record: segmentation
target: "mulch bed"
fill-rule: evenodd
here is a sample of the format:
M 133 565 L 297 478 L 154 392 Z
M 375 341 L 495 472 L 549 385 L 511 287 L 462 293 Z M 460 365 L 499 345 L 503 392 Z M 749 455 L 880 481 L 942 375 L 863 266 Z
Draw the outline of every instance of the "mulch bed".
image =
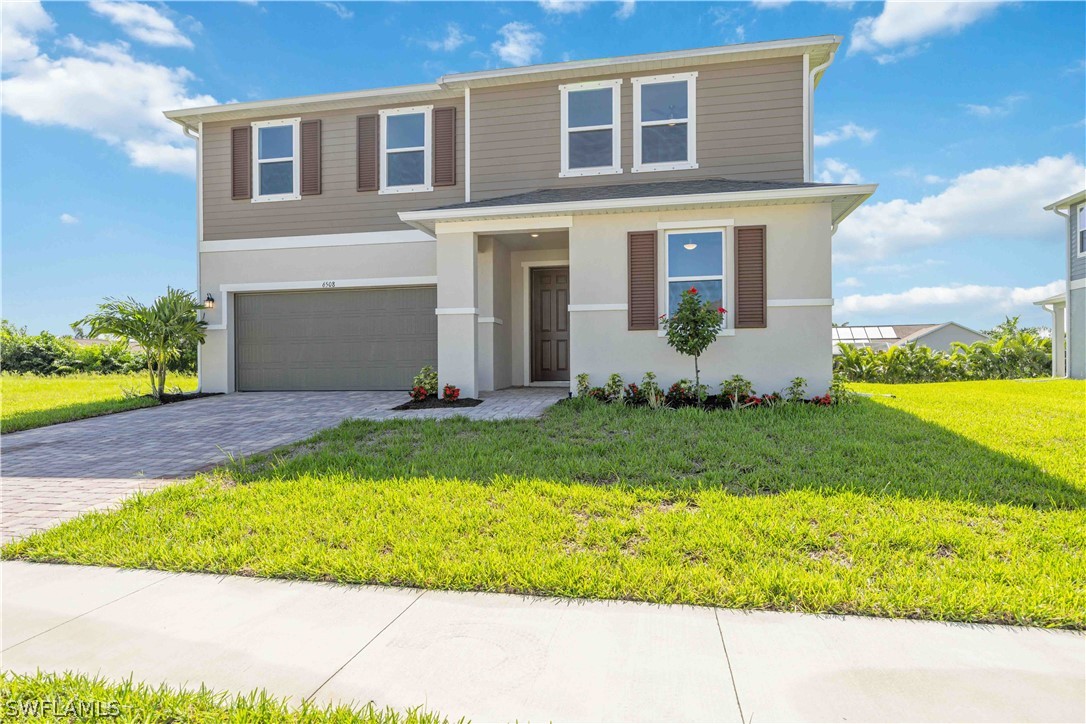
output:
M 187 393 L 175 394 L 163 393 L 160 398 L 161 404 L 167 404 L 207 397 L 217 396 L 224 393 Z
M 390 409 L 397 411 L 404 410 L 443 409 L 465 407 L 473 407 L 481 404 L 484 400 L 473 398 L 461 398 L 453 402 L 446 402 L 434 396 L 430 396 L 420 402 L 412 400 Z

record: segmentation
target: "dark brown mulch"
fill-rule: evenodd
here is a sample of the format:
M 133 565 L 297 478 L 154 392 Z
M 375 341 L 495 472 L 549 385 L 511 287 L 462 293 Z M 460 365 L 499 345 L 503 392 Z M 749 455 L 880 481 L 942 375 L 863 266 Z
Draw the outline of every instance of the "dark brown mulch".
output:
M 175 403 L 195 399 L 220 395 L 224 393 L 185 393 L 177 394 L 163 393 L 160 398 L 160 402 L 163 404 Z
M 453 402 L 447 402 L 434 396 L 430 396 L 420 402 L 412 400 L 392 408 L 392 410 L 410 410 L 433 409 L 438 408 L 442 409 L 464 407 L 473 407 L 481 404 L 484 400 L 473 398 L 461 398 Z

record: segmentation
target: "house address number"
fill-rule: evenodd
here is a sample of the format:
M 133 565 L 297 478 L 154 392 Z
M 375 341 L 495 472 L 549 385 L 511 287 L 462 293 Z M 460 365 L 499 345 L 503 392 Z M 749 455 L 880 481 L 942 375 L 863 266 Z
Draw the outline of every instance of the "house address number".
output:
M 326 281 L 322 283 L 322 287 L 325 288 L 335 288 L 336 286 L 336 282 L 334 281 Z

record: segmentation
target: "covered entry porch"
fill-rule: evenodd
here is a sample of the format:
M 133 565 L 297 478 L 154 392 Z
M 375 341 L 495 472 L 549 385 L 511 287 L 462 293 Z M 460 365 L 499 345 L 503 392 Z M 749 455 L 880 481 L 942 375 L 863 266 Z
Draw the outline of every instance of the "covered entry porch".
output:
M 436 225 L 438 367 L 442 384 L 450 383 L 459 386 L 466 397 L 514 386 L 568 388 L 571 383 L 569 236 L 572 217 L 531 218 L 440 223 Z

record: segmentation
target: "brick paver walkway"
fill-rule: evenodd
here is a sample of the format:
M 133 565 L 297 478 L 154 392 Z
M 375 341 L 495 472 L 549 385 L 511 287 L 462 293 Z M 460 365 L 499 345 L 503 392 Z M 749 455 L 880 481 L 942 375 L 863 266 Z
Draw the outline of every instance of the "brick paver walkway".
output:
M 488 420 L 534 417 L 568 393 L 562 388 L 516 388 L 480 395 L 486 401 L 478 407 L 394 412 L 389 409 L 407 399 L 403 392 L 277 392 L 224 395 L 87 419 L 4 435 L 0 439 L 0 538 L 5 541 L 75 516 L 87 510 L 110 506 L 135 490 L 149 490 L 239 456 L 258 452 L 306 437 L 349 418 L 384 419 L 462 416 Z

